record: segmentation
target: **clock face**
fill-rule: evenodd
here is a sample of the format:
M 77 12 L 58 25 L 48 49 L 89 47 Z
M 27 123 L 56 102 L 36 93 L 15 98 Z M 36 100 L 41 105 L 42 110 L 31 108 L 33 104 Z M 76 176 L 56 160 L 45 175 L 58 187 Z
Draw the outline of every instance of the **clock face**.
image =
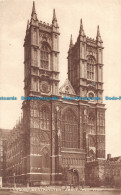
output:
M 44 93 L 49 93 L 50 91 L 50 84 L 46 81 L 42 81 L 40 84 L 40 91 Z
M 95 97 L 94 96 L 94 95 L 91 91 L 89 94 L 90 99 L 91 98 Z

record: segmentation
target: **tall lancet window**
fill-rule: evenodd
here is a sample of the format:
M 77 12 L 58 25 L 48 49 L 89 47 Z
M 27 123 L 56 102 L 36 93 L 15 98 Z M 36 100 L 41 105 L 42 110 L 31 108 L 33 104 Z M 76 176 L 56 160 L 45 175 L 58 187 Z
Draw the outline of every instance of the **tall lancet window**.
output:
M 94 80 L 95 78 L 94 71 L 94 66 L 95 68 L 94 64 L 95 66 L 95 61 L 93 57 L 90 56 L 88 59 L 87 64 L 87 79 Z
M 37 44 L 37 30 L 35 28 L 33 31 L 33 43 L 36 44 Z
M 90 113 L 88 117 L 88 133 L 91 134 L 95 134 L 95 117 L 93 113 Z
M 49 130 L 49 110 L 47 106 L 42 106 L 41 110 L 40 111 L 40 128 L 43 130 Z
M 34 56 L 33 57 L 33 65 L 36 66 L 38 65 L 37 56 L 37 50 L 35 48 L 33 51 Z
M 77 117 L 76 117 L 74 112 L 73 114 L 73 111 L 69 109 L 70 110 L 68 110 L 65 112 L 64 113 L 62 116 L 62 125 L 61 123 L 62 127 L 62 147 L 71 148 L 78 148 L 79 145 L 78 140 L 79 137 L 78 132 L 78 124 Z
M 41 60 L 40 63 L 42 68 L 47 69 L 49 68 L 49 60 L 50 62 L 49 58 L 50 54 L 49 55 L 50 51 L 49 48 L 45 43 L 43 46 L 42 44 L 40 55 Z

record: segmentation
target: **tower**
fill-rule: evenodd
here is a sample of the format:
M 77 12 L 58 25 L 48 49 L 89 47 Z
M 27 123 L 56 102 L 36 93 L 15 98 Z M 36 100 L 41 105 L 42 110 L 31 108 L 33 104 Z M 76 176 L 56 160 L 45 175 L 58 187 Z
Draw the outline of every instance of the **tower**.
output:
M 25 96 L 32 96 L 39 95 L 37 96 L 46 95 L 58 95 L 59 73 L 58 61 L 59 57 L 59 29 L 56 17 L 55 10 L 53 12 L 53 16 L 52 23 L 51 25 L 41 22 L 38 20 L 35 8 L 35 4 L 33 1 L 33 5 L 31 17 L 31 21 L 27 23 L 27 27 L 24 45 L 25 57 L 24 56 L 25 72 L 25 77 L 24 81 L 25 87 Z
M 29 97 L 32 99 L 23 101 L 23 116 L 24 130 L 26 138 L 25 157 L 24 156 L 25 162 L 25 178 L 26 182 L 32 185 L 37 182 L 40 184 L 50 184 L 51 180 L 51 173 L 53 170 L 55 175 L 55 168 L 52 169 L 52 161 L 56 161 L 54 157 L 51 161 L 52 156 L 52 143 L 51 139 L 53 135 L 52 126 L 55 121 L 52 124 L 52 111 L 55 107 L 52 106 L 53 102 L 45 101 L 45 98 L 59 95 L 58 84 L 59 86 L 59 63 L 58 65 L 59 57 L 59 27 L 57 21 L 55 10 L 53 12 L 52 24 L 50 25 L 38 20 L 35 8 L 35 4 L 33 1 L 33 5 L 30 23 L 28 20 L 24 44 L 24 80 L 24 85 L 25 97 Z M 56 138 L 56 132 L 53 137 Z M 37 99 L 40 98 L 44 98 L 43 100 Z M 55 151 L 54 147 L 53 154 Z
M 70 44 L 68 54 L 68 78 L 75 91 L 77 96 L 84 97 L 98 97 L 98 99 L 93 101 L 89 101 L 87 100 L 83 101 L 83 106 L 81 100 L 80 104 L 80 109 L 82 110 L 83 108 L 83 127 L 84 139 L 84 143 L 87 153 L 87 159 L 89 160 L 97 158 L 105 158 L 105 106 L 103 103 L 103 43 L 100 34 L 99 26 L 98 25 L 97 31 L 97 35 L 95 40 L 86 36 L 84 30 L 82 20 L 82 18 L 80 22 L 80 27 L 79 34 L 77 40 L 75 44 L 73 44 L 72 39 L 72 34 L 71 37 Z
M 98 27 L 96 40 L 90 38 L 85 35 L 83 27 L 82 19 L 81 18 L 80 24 L 80 28 L 78 37 L 76 42 L 73 46 L 72 39 L 72 34 L 71 36 L 70 45 L 68 53 L 68 77 L 77 95 L 82 96 L 97 96 L 102 98 L 103 84 L 103 76 L 102 78 L 103 72 L 103 63 L 102 59 L 103 47 L 103 42 L 102 42 L 99 30 L 99 25 Z M 90 87 L 95 88 L 95 85 L 97 90 L 97 91 L 92 90 L 92 94 L 91 92 L 88 88 Z

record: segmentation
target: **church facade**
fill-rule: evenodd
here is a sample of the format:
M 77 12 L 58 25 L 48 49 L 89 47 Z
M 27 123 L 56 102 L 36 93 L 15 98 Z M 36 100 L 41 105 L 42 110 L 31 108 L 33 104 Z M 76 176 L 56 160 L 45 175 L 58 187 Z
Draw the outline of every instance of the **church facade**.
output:
M 16 175 L 16 181 L 25 183 L 29 183 L 29 185 L 48 184 L 73 184 L 75 185 L 81 181 L 85 180 L 85 164 L 100 159 L 105 159 L 105 106 L 102 99 L 103 97 L 103 43 L 100 35 L 99 26 L 97 30 L 97 36 L 95 40 L 86 36 L 83 28 L 83 24 L 81 19 L 79 32 L 76 43 L 74 45 L 71 37 L 68 53 L 68 77 L 63 85 L 59 89 L 59 28 L 56 16 L 55 9 L 53 12 L 53 17 L 51 25 L 41 22 L 38 20 L 35 8 L 34 2 L 30 22 L 28 21 L 24 43 L 24 85 L 25 97 L 30 97 L 34 100 L 24 100 L 22 105 L 23 115 L 22 124 L 20 125 L 24 151 L 22 152 L 21 159 L 21 166 L 19 173 L 15 169 L 14 171 Z M 91 98 L 98 97 L 98 99 L 92 100 L 85 99 L 82 100 L 76 97 L 89 97 Z M 52 100 L 40 100 L 34 97 L 52 98 Z M 75 100 L 67 100 L 62 97 L 75 97 Z

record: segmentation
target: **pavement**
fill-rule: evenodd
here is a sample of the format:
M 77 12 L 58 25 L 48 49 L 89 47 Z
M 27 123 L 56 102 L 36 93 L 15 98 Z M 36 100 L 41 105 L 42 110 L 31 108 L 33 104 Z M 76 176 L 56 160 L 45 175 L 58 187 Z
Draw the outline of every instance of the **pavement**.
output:
M 18 188 L 4 188 L 0 189 L 0 195 L 121 195 L 121 189 L 107 188 L 83 188 L 85 189 L 79 188 L 81 189 L 76 188 L 72 188 L 68 187 L 65 189 L 65 187 L 58 187 L 50 186 L 48 187 L 38 187 Z

